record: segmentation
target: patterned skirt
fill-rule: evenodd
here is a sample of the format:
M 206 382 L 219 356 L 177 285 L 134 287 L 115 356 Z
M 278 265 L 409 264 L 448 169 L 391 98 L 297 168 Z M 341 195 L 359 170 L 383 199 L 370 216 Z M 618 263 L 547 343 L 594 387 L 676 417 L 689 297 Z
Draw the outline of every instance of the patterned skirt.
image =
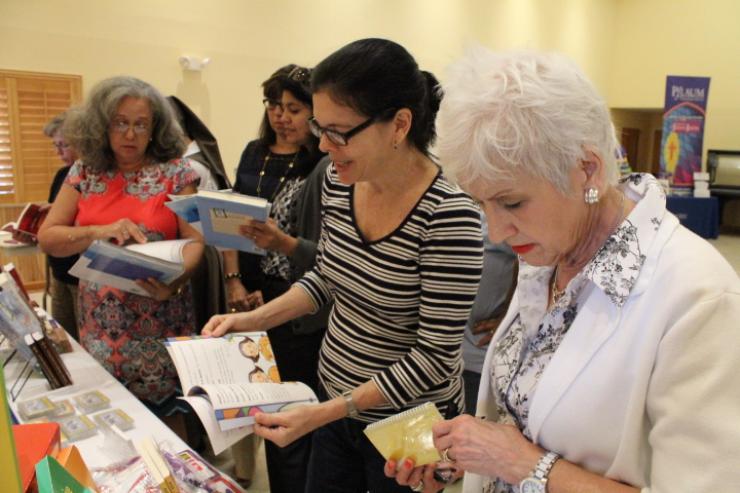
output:
M 79 323 L 81 345 L 116 378 L 158 415 L 165 416 L 174 413 L 174 397 L 180 388 L 176 371 L 163 343 L 163 339 L 177 336 L 192 335 L 196 333 L 191 292 L 188 283 L 182 292 L 165 301 L 159 301 L 109 287 L 81 281 L 79 287 L 80 318 Z

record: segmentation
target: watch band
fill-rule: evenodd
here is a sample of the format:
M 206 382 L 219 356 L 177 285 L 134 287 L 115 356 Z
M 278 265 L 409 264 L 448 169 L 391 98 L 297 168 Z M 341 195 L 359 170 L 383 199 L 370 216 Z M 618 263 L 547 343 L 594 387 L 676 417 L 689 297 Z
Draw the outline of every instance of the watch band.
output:
M 347 411 L 347 417 L 352 418 L 358 418 L 359 412 L 356 406 L 352 396 L 352 389 L 346 391 L 341 394 L 345 402 L 346 407 Z
M 537 479 L 542 481 L 546 481 L 549 474 L 554 464 L 560 457 L 557 453 L 549 451 L 542 456 L 536 465 L 535 468 L 531 474 L 531 476 Z

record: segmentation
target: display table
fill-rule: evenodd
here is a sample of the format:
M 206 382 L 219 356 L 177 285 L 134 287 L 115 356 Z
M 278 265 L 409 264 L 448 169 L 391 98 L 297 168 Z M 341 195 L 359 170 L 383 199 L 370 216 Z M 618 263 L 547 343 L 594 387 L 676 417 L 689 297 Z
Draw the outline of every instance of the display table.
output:
M 67 387 L 51 390 L 42 375 L 34 373 L 28 381 L 15 402 L 8 397 L 11 409 L 18 420 L 22 422 L 17 409 L 18 402 L 32 398 L 45 396 L 54 401 L 68 399 L 91 390 L 99 390 L 110 399 L 111 409 L 120 409 L 129 415 L 134 421 L 134 428 L 123 433 L 135 443 L 145 437 L 151 437 L 158 442 L 167 442 L 176 451 L 189 449 L 186 444 L 107 371 L 75 341 L 71 340 L 74 351 L 61 355 L 71 374 L 74 384 Z M 117 458 L 106 455 L 106 450 L 102 447 L 104 439 L 103 434 L 99 432 L 92 437 L 74 442 L 86 463 L 90 468 L 107 466 Z M 4 374 L 6 386 L 8 390 L 19 377 L 25 362 L 15 356 L 6 366 Z
M 686 227 L 703 238 L 716 238 L 719 234 L 719 205 L 717 197 L 702 198 L 671 196 L 667 196 L 667 209 L 678 217 L 682 225 Z

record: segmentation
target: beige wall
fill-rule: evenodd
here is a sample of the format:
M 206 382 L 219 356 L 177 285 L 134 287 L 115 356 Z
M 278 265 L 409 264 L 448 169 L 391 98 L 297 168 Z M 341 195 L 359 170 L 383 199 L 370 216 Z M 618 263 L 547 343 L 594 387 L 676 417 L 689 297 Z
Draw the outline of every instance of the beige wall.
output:
M 466 45 L 476 41 L 494 48 L 544 48 L 565 51 L 582 64 L 603 92 L 607 89 L 609 77 L 609 55 L 613 42 L 615 0 L 210 0 L 130 0 L 124 3 L 105 0 L 0 0 L 0 68 L 78 74 L 82 75 L 85 93 L 96 82 L 111 75 L 128 74 L 148 80 L 165 93 L 177 94 L 198 112 L 218 138 L 228 171 L 232 172 L 245 143 L 254 136 L 262 113 L 260 84 L 276 67 L 292 62 L 311 66 L 348 41 L 369 36 L 389 37 L 401 43 L 415 55 L 421 66 L 442 76 L 444 66 L 461 53 Z M 212 61 L 200 74 L 183 71 L 176 60 L 183 53 L 211 57 Z
M 388 37 L 401 43 L 414 54 L 422 66 L 443 78 L 445 64 L 461 54 L 466 45 L 476 41 L 495 49 L 528 48 L 564 51 L 580 63 L 613 107 L 662 107 L 666 74 L 712 76 L 705 147 L 740 148 L 740 37 L 736 20 L 740 18 L 740 3 L 735 0 L 430 0 L 188 0 L 130 0 L 124 3 L 107 0 L 0 0 L 0 68 L 77 74 L 82 75 L 85 92 L 100 79 L 117 74 L 131 74 L 151 82 L 164 92 L 178 95 L 200 114 L 218 138 L 228 170 L 231 174 L 245 143 L 254 136 L 262 113 L 259 83 L 277 67 L 290 62 L 311 65 L 350 40 L 370 36 Z M 176 59 L 184 53 L 212 58 L 212 63 L 200 73 L 182 71 Z
M 663 108 L 664 103 L 666 75 L 711 76 L 704 141 L 704 154 L 708 148 L 723 149 L 740 149 L 740 2 L 733 0 L 620 0 L 618 4 L 615 40 L 611 71 L 611 84 L 608 91 L 610 104 L 614 107 L 631 108 Z

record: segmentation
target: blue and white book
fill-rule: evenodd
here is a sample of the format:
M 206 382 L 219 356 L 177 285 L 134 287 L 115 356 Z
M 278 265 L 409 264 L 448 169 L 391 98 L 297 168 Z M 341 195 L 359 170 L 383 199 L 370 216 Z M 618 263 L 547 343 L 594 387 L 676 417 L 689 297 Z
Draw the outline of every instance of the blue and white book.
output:
M 220 191 L 199 191 L 196 195 L 197 206 L 203 234 L 206 243 L 218 247 L 238 250 L 259 255 L 263 255 L 267 252 L 255 245 L 253 241 L 245 237 L 240 233 L 239 228 L 251 220 L 265 222 L 269 216 L 271 205 L 266 199 L 232 192 Z
M 128 245 L 123 247 L 99 240 L 93 242 L 68 272 L 79 279 L 102 285 L 110 286 L 121 290 L 149 297 L 149 293 L 139 286 L 136 281 L 150 278 L 154 278 L 165 284 L 170 284 L 184 273 L 183 249 L 190 239 L 159 241 Z
M 202 233 L 202 228 L 197 203 L 197 194 L 193 194 L 191 195 L 169 195 L 170 201 L 164 203 L 165 205 L 183 219 L 200 232 Z

